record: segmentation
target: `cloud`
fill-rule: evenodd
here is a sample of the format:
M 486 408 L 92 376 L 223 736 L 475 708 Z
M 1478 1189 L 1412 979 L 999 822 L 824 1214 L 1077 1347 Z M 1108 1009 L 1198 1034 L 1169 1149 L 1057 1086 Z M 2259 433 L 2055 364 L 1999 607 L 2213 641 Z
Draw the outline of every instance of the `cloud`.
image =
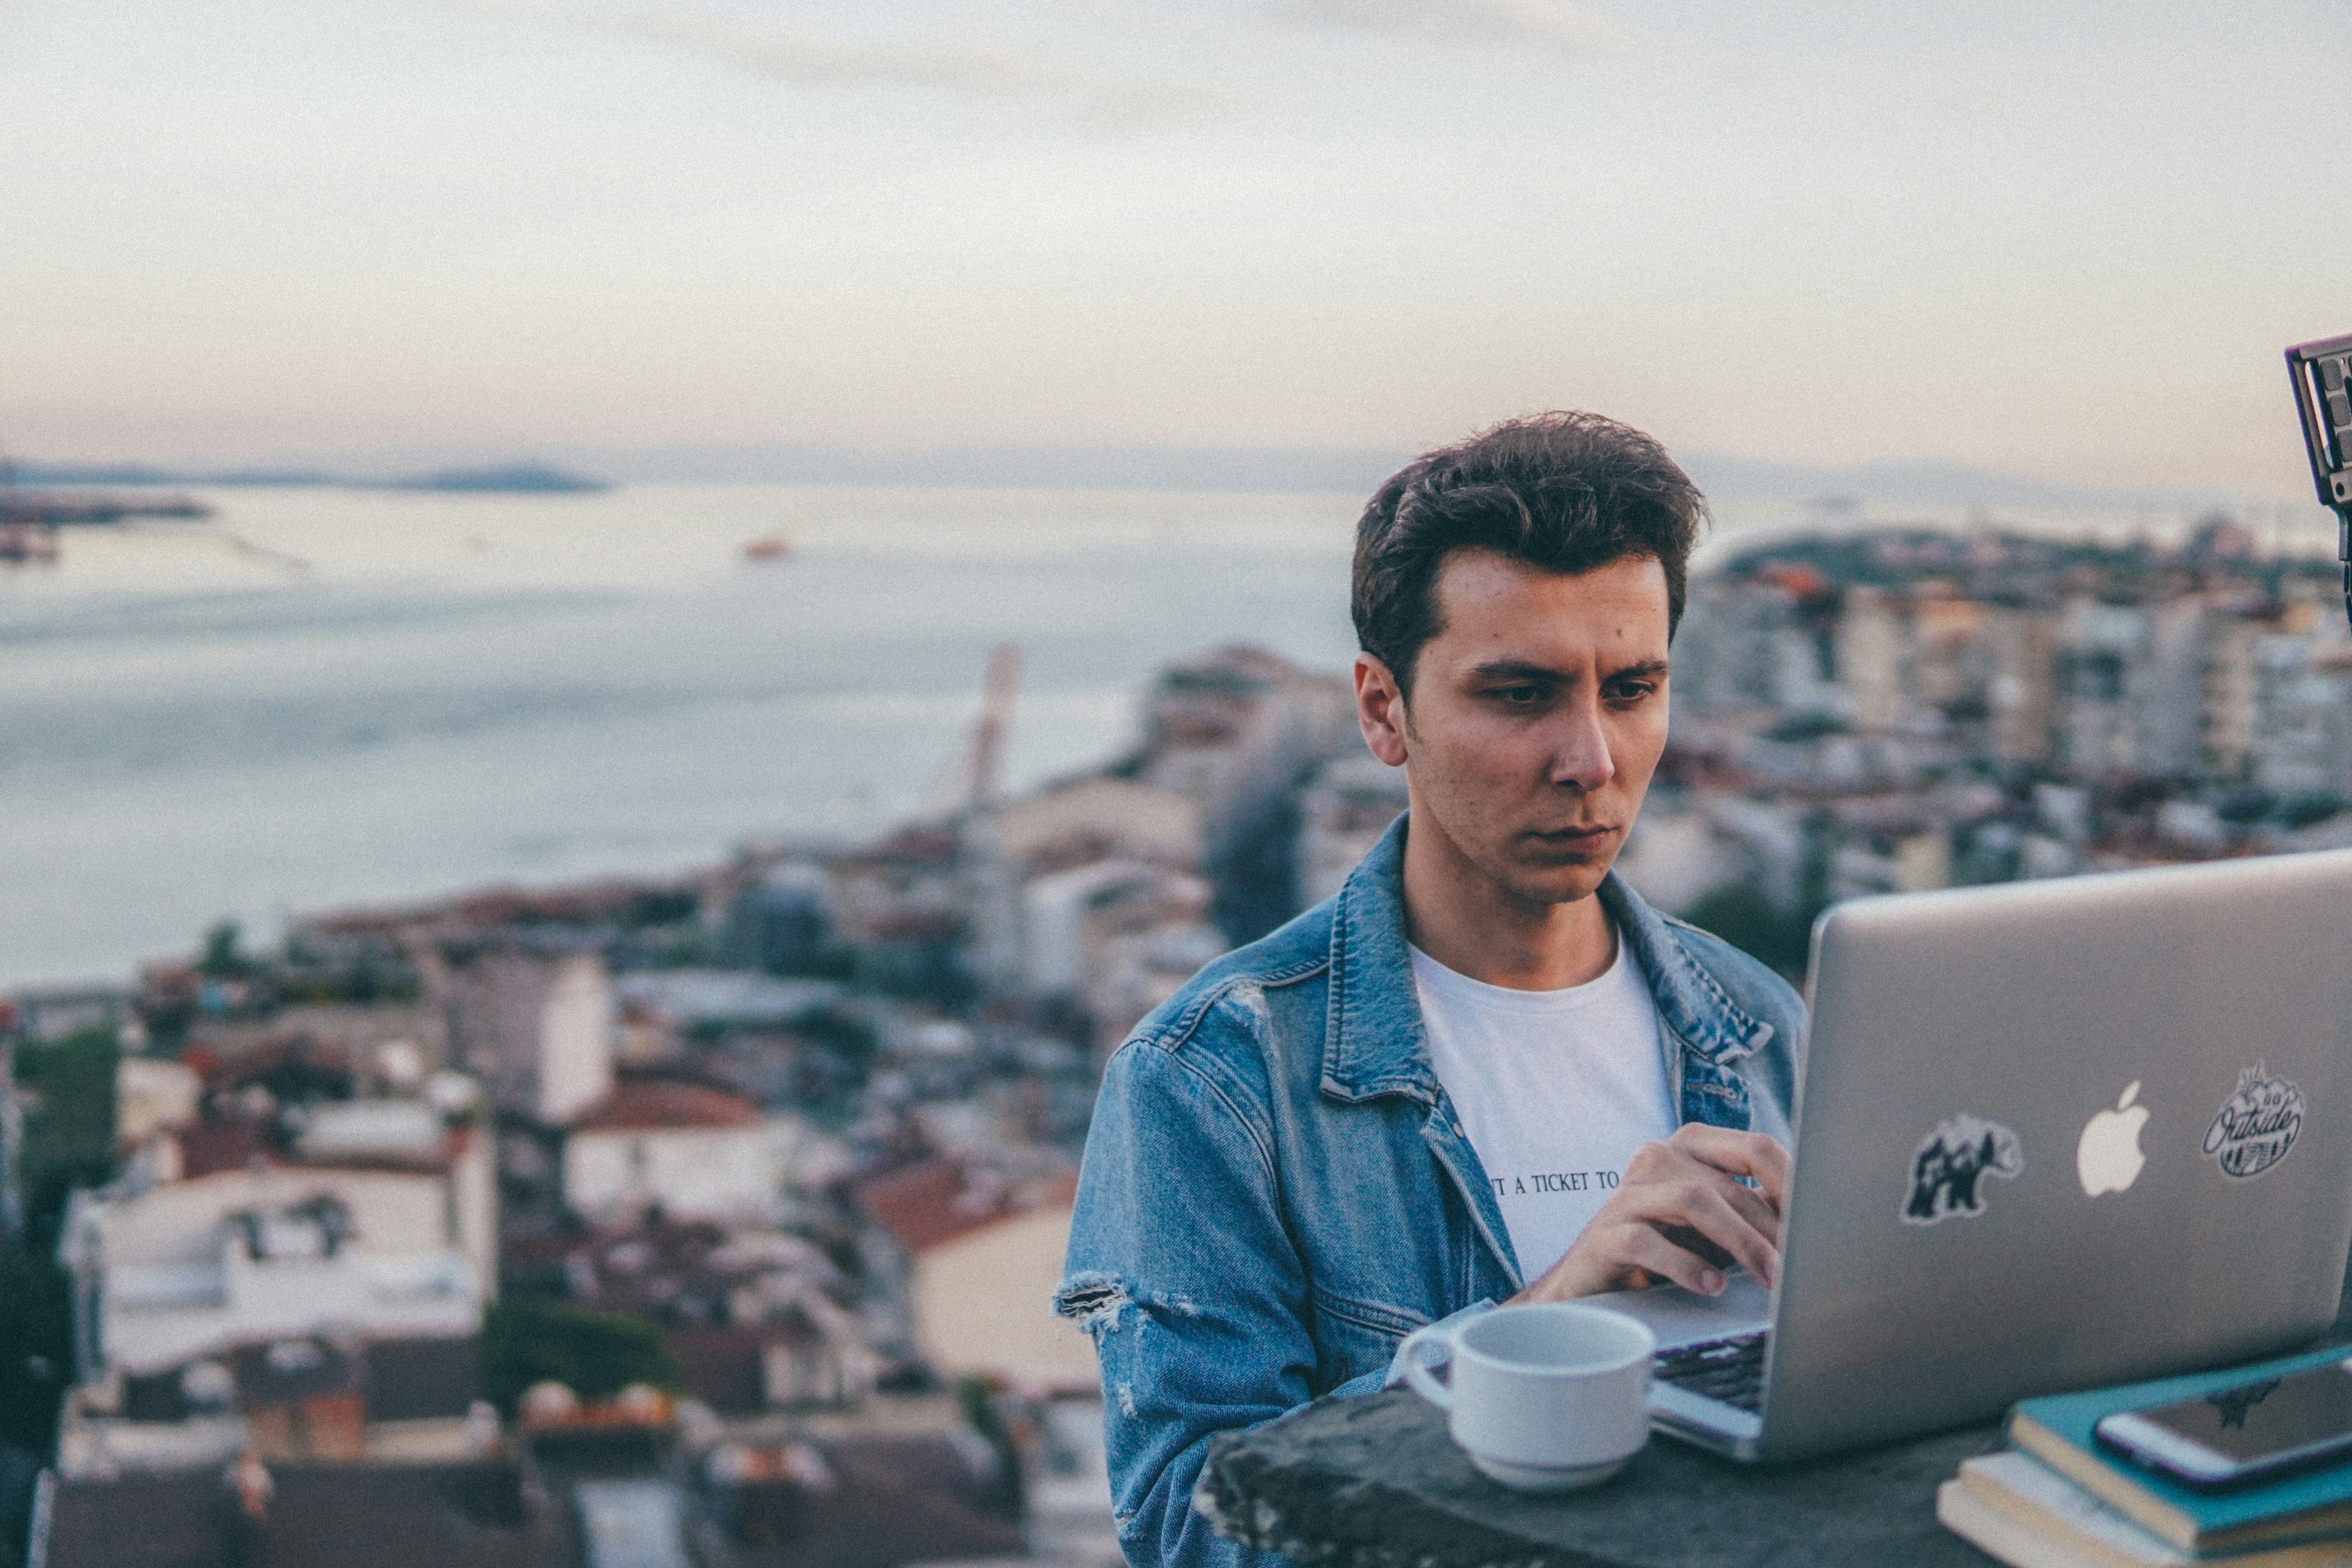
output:
M 1230 115 L 1246 101 L 1217 84 L 1172 77 L 1142 75 L 1110 68 L 1066 50 L 1009 47 L 977 38 L 847 39 L 790 22 L 701 6 L 673 5 L 561 4 L 554 0 L 431 0 L 444 9 L 620 36 L 694 54 L 756 78 L 813 90 L 898 89 L 993 104 L 1100 132 L 1119 132 Z
M 1601 12 L 1572 0 L 1284 0 L 1277 12 L 1305 24 L 1349 26 L 1440 39 L 1531 45 L 1576 54 L 1615 48 L 1632 40 L 1633 31 Z

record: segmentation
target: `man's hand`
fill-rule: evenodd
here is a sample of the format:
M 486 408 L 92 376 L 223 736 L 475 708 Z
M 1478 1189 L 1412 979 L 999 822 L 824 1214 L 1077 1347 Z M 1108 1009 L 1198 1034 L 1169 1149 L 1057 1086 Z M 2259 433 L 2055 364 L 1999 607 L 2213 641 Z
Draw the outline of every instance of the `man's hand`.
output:
M 1511 1300 L 1514 1304 L 1557 1300 L 1670 1281 L 1711 1297 L 1726 1289 L 1721 1268 L 1736 1262 L 1769 1288 L 1777 1277 L 1781 1205 L 1787 1190 L 1790 1156 L 1769 1136 L 1693 1123 L 1682 1126 L 1667 1142 L 1643 1144 L 1631 1158 L 1620 1185 L 1559 1263 Z

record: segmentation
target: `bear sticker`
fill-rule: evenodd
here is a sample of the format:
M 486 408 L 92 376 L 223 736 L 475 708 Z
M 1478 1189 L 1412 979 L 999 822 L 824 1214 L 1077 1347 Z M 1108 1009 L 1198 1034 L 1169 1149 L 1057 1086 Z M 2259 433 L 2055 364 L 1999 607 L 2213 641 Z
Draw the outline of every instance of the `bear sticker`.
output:
M 2305 1095 L 2292 1081 L 2270 1075 L 2261 1062 L 2242 1072 L 2235 1093 L 2222 1106 L 2208 1131 L 2202 1148 L 2227 1177 L 2244 1179 L 2259 1175 L 2283 1160 L 2299 1135 L 2306 1110 Z
M 1919 1145 L 1912 1162 L 1909 1192 L 1900 1215 L 1906 1224 L 1930 1226 L 1952 1216 L 1974 1216 L 1983 1213 L 1988 1204 L 1982 1183 L 1990 1176 L 2014 1180 L 2024 1170 L 2021 1145 L 2011 1130 L 1965 1113 L 1943 1121 Z

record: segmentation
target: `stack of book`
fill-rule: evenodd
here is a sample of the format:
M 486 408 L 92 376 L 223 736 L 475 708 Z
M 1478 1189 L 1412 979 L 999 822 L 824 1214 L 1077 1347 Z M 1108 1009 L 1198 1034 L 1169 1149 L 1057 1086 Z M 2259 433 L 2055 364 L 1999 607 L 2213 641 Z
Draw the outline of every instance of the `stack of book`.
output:
M 2264 1364 L 2021 1402 L 2008 1419 L 2010 1451 L 1971 1458 L 1937 1491 L 1937 1516 L 1948 1528 L 2012 1568 L 2149 1568 L 2212 1563 L 2233 1568 L 2315 1568 L 2352 1563 L 2352 1462 L 2293 1473 L 2269 1482 L 2227 1490 L 2197 1489 L 2131 1463 L 2094 1440 L 2095 1424 L 2109 1414 L 2196 1398 L 2248 1382 L 2345 1360 L 2347 1349 L 2339 1347 Z

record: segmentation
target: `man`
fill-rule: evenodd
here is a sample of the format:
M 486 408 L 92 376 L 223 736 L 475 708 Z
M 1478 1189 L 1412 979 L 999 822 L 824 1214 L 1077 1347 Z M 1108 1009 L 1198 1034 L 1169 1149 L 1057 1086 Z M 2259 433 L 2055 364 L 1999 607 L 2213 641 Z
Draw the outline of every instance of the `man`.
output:
M 1189 1503 L 1210 1439 L 1327 1394 L 1377 1391 L 1401 1337 L 1423 1324 L 1501 1301 L 1553 1300 L 1669 1281 L 1712 1295 L 1731 1264 L 1773 1279 L 1802 1005 L 1776 974 L 1721 942 L 1653 911 L 1611 871 L 1667 739 L 1669 642 L 1684 605 L 1686 561 L 1705 512 L 1700 494 L 1654 440 L 1595 415 L 1555 414 L 1507 423 L 1416 460 L 1382 486 L 1360 522 L 1353 574 L 1358 719 L 1372 752 L 1407 773 L 1409 806 L 1331 900 L 1204 969 L 1140 1025 L 1108 1067 L 1087 1153 L 1057 1310 L 1087 1328 L 1099 1352 L 1118 1529 L 1131 1564 L 1209 1568 L 1253 1555 L 1214 1536 Z

